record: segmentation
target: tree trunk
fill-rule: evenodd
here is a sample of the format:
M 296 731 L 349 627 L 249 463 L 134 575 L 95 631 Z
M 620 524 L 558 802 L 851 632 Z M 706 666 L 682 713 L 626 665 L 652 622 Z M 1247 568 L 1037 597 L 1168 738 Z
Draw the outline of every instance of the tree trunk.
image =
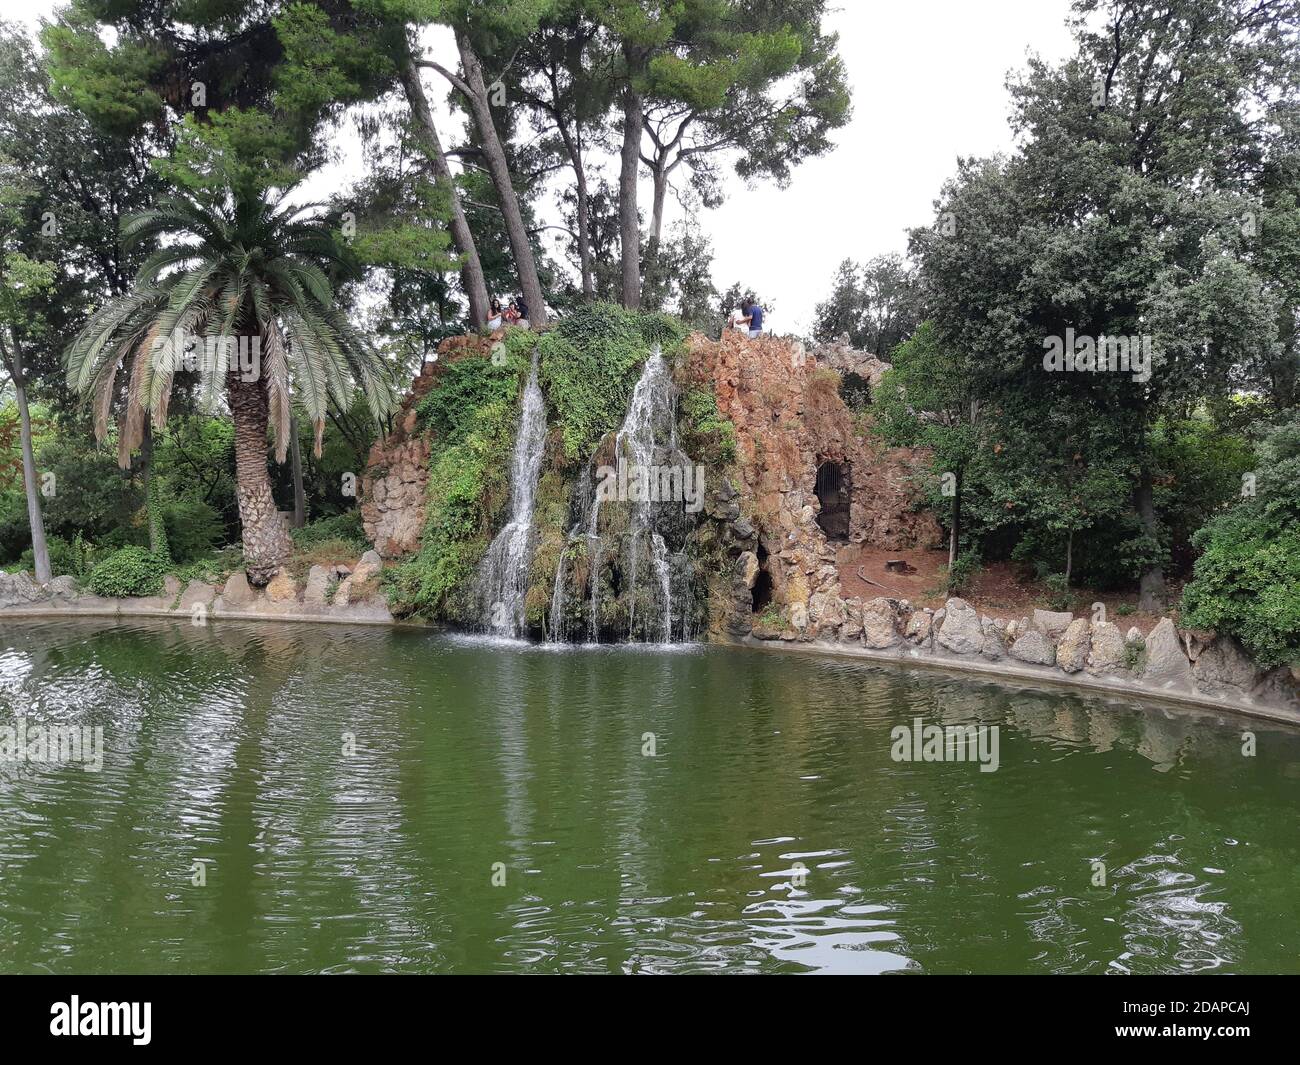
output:
M 481 328 L 488 319 L 489 303 L 484 274 L 473 237 L 437 132 L 414 58 L 408 52 L 402 61 L 400 74 L 407 100 L 415 120 L 416 131 L 421 147 L 433 170 L 438 183 L 448 188 L 452 214 L 450 227 L 453 239 L 461 257 L 460 277 L 470 305 L 470 318 L 475 327 Z
M 304 527 L 306 520 L 305 490 L 303 480 L 303 471 L 297 417 L 290 419 L 290 449 L 291 467 L 294 489 L 293 528 L 300 529 Z
M 19 415 L 24 487 L 28 511 L 34 559 L 35 580 L 39 584 L 48 584 L 53 576 L 45 533 L 33 449 L 31 421 L 25 386 L 25 377 L 18 337 L 12 336 L 12 353 L 4 360 L 14 386 L 15 400 Z
M 466 35 L 457 31 L 456 38 L 466 83 L 470 90 L 468 101 L 478 130 L 489 172 L 498 195 L 522 293 L 527 304 L 529 321 L 533 328 L 544 326 L 547 320 L 547 313 L 533 250 L 523 218 L 503 146 L 497 133 L 489 104 L 488 90 L 484 80 L 481 64 Z
M 651 226 L 647 241 L 646 257 L 643 266 L 642 305 L 648 305 L 651 287 L 658 283 L 659 254 L 665 201 L 668 188 L 668 172 L 660 159 L 652 172 L 653 182 L 653 200 Z
M 1146 613 L 1161 613 L 1167 607 L 1165 582 L 1161 562 L 1155 561 L 1140 576 L 1138 609 Z M 1144 531 L 1152 541 L 1158 543 L 1159 523 L 1154 509 L 1152 476 L 1149 466 L 1144 459 L 1141 466 L 1136 502 L 1136 507 Z
M 236 494 L 240 515 L 245 565 L 249 582 L 259 587 L 267 584 L 289 557 L 291 548 L 288 532 L 278 512 L 272 493 L 268 469 L 267 438 L 269 412 L 267 395 L 262 381 L 245 382 L 236 372 L 227 377 L 227 392 L 235 429 Z
M 139 468 L 144 489 L 150 553 L 160 558 L 170 559 L 170 551 L 162 509 L 163 503 L 153 471 L 153 456 L 154 448 L 152 420 L 147 418 L 143 426 L 139 462 Z
M 622 272 L 622 303 L 628 309 L 639 309 L 641 290 L 640 236 L 637 196 L 643 116 L 642 100 L 633 83 L 634 55 L 626 45 L 623 51 L 628 62 L 628 80 L 623 93 L 623 137 L 620 166 L 620 229 Z
M 557 125 L 574 171 L 577 203 L 578 247 L 580 261 L 581 281 L 584 298 L 591 300 L 595 295 L 590 230 L 589 195 L 580 146 L 565 121 L 557 118 Z

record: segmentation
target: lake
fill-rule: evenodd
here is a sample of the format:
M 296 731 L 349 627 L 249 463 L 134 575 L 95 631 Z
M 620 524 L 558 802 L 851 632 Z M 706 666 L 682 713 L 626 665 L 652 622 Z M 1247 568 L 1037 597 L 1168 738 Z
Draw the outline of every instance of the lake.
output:
M 0 623 L 0 725 L 28 738 L 68 724 L 102 737 L 101 765 L 53 760 L 40 744 L 0 765 L 0 970 L 8 972 L 736 972 L 843 973 L 1267 972 L 1300 970 L 1300 817 L 1300 732 L 1222 715 L 1013 686 L 834 657 L 706 646 L 541 646 L 399 629 L 265 623 L 59 619 Z M 973 726 L 996 739 L 997 771 L 971 761 L 897 760 L 899 726 Z

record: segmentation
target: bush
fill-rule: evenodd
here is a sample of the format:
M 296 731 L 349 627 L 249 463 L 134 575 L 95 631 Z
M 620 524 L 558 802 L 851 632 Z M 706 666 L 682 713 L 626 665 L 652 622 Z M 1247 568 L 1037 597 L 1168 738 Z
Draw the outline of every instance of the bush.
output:
M 171 500 L 161 507 L 166 542 L 172 557 L 177 563 L 184 564 L 209 553 L 224 538 L 224 522 L 216 509 L 199 500 Z
M 1255 493 L 1196 532 L 1192 543 L 1202 553 L 1194 565 L 1192 580 L 1185 586 L 1182 603 L 1183 623 L 1235 636 L 1264 667 L 1300 662 L 1300 413 L 1293 413 L 1290 422 L 1272 431 L 1259 448 Z
M 456 443 L 472 426 L 472 421 L 479 408 L 494 400 L 512 402 L 518 394 L 521 360 L 508 357 L 499 363 L 487 358 L 465 358 L 449 364 L 438 380 L 436 386 L 417 406 L 417 419 L 421 426 L 434 432 L 445 443 Z
M 680 406 L 686 449 L 692 458 L 709 464 L 728 465 L 734 462 L 736 457 L 736 435 L 733 423 L 719 414 L 714 394 L 709 387 L 695 387 L 683 393 Z
M 951 595 L 958 595 L 969 589 L 981 569 L 981 560 L 977 551 L 968 550 L 959 554 L 953 564 L 948 568 L 945 579 L 947 592 Z
M 47 537 L 47 548 L 49 553 L 52 573 L 56 576 L 69 575 L 81 580 L 85 578 L 103 552 L 77 534 L 71 542 L 56 536 Z M 34 550 L 29 546 L 19 558 L 18 569 L 35 572 Z
M 1047 599 L 1049 606 L 1058 611 L 1064 611 L 1071 608 L 1074 598 L 1065 574 L 1059 573 L 1051 573 L 1043 579 L 1047 590 Z
M 134 596 L 153 596 L 161 593 L 163 576 L 167 567 L 166 563 L 142 548 L 135 546 L 128 546 L 120 549 L 93 567 L 87 580 L 87 586 L 97 596 L 116 598 Z
M 361 514 L 359 509 L 354 508 L 341 514 L 319 519 L 291 531 L 291 538 L 296 546 L 303 549 L 315 547 L 328 541 L 342 541 L 353 547 L 359 547 L 359 553 L 367 549 L 369 545 L 365 537 Z
M 598 303 L 585 306 L 562 319 L 557 328 L 543 335 L 538 342 L 541 378 L 562 430 L 565 454 L 571 459 L 588 456 L 603 434 L 622 423 L 631 393 L 652 345 L 674 338 L 678 330 L 664 315 L 635 315 L 611 304 Z

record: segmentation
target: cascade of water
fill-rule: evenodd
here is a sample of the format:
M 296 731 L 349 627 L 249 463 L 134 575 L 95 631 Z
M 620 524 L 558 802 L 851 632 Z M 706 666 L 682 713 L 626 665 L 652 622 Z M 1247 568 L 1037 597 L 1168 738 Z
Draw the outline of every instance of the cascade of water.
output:
M 509 520 L 493 540 L 479 566 L 476 585 L 481 621 L 486 629 L 507 636 L 518 636 L 524 627 L 524 606 L 528 575 L 534 545 L 533 512 L 546 434 L 545 404 L 538 380 L 537 356 L 535 352 L 524 394 L 514 447 L 510 478 L 511 494 Z

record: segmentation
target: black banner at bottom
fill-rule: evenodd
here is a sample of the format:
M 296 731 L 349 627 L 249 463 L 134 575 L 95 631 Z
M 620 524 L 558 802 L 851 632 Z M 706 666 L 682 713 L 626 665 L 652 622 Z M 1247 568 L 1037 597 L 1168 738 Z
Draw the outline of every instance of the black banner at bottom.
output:
M 589 1023 L 591 1000 L 601 997 L 587 985 L 583 1007 L 571 1014 L 532 983 L 527 993 L 466 992 L 468 1013 L 444 983 L 435 988 L 420 980 L 283 977 L 271 984 L 254 977 L 9 977 L 0 982 L 5 1051 L 74 1049 L 92 1054 L 112 1047 L 114 1051 L 330 1050 L 405 1048 L 432 1035 L 434 1026 L 476 1029 L 492 1040 L 540 1042 L 564 1029 L 566 1042 Z M 926 1050 L 991 1038 L 1001 1047 L 1061 1047 L 1070 1051 L 1135 1044 L 1176 1045 L 1181 1053 L 1195 1043 L 1229 1054 L 1233 1044 L 1288 1045 L 1295 1032 L 1294 982 L 1270 977 L 1201 978 L 983 977 L 875 980 L 854 1014 L 874 1034 L 919 1039 Z M 686 1029 L 699 1030 L 700 1013 L 693 1005 L 676 1005 L 662 983 L 611 992 L 602 1029 L 623 1019 L 638 1036 L 628 1052 L 640 1055 L 655 1037 L 646 1026 L 666 1025 L 665 1037 L 679 1045 Z M 804 1007 L 788 983 L 779 998 L 790 1048 L 842 1031 L 847 1021 L 842 1006 L 829 1007 L 822 993 Z M 725 1042 L 743 1044 L 748 1034 L 763 1047 L 784 1037 L 764 1024 L 718 1020 L 709 1024 Z M 762 1008 L 762 984 L 746 983 L 744 1017 Z

